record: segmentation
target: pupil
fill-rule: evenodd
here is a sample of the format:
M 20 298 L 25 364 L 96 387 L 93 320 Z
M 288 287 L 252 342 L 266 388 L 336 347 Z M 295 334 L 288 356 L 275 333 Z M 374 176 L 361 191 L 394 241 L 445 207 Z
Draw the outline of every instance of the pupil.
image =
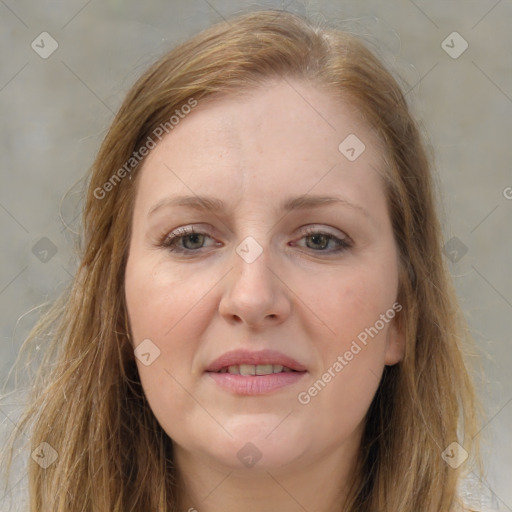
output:
M 197 243 L 197 237 L 203 236 L 200 234 L 189 234 L 186 240 L 192 240 L 192 244 Z
M 318 243 L 318 238 L 320 238 L 324 239 L 324 243 L 326 238 L 326 236 L 324 235 L 318 234 L 316 235 L 312 235 L 311 238 L 312 239 L 314 244 Z M 323 248 L 325 246 L 325 242 L 324 244 L 321 244 Z

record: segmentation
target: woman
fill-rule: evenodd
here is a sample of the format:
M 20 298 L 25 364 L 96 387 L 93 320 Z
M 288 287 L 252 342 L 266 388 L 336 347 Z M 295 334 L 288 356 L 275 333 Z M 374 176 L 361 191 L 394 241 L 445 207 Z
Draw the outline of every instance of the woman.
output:
M 471 342 L 444 264 L 429 165 L 421 139 L 396 80 L 355 37 L 282 11 L 262 11 L 243 15 L 208 29 L 160 58 L 133 86 L 113 122 L 93 166 L 85 211 L 82 261 L 71 291 L 35 331 L 57 326 L 53 348 L 47 352 L 47 374 L 41 375 L 32 404 L 20 425 L 31 426 L 30 502 L 32 511 L 162 511 L 273 510 L 438 512 L 458 510 L 457 481 L 478 457 L 475 391 L 463 358 L 462 338 Z

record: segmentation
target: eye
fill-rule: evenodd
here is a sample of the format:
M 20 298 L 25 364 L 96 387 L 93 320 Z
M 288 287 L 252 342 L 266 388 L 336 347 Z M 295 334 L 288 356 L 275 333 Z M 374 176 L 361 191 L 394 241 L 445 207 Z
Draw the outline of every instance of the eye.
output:
M 353 246 L 352 245 L 348 238 L 341 239 L 330 233 L 319 229 L 309 228 L 305 230 L 303 238 L 307 240 L 309 239 L 311 243 L 306 243 L 307 247 L 314 250 L 314 252 L 336 253 L 344 251 Z M 329 250 L 325 250 L 329 245 L 331 242 L 331 249 L 333 245 L 335 249 Z
M 195 232 L 193 227 L 183 227 L 172 232 L 162 240 L 160 245 L 166 248 L 171 252 L 178 253 L 197 252 L 196 249 L 201 248 L 201 246 L 204 242 L 205 237 L 212 238 L 205 233 L 199 232 Z M 179 246 L 180 242 L 184 243 L 185 247 Z
M 204 247 L 205 238 L 212 238 L 207 233 L 201 232 L 195 232 L 193 226 L 180 228 L 172 232 L 163 239 L 159 245 L 174 253 L 190 254 L 195 252 Z M 310 240 L 310 243 L 306 242 L 306 246 L 314 252 L 335 253 L 341 252 L 353 246 L 348 238 L 341 239 L 330 233 L 317 229 L 309 228 L 304 231 L 302 239 Z M 329 246 L 331 243 L 331 250 L 326 250 Z

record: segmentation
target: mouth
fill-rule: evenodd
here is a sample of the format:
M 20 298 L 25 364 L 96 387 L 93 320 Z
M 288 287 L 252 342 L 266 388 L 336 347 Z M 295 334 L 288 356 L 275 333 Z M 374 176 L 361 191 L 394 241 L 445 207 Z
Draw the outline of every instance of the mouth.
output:
M 301 372 L 306 371 L 306 368 L 291 357 L 275 350 L 268 350 L 252 351 L 239 349 L 232 351 L 226 353 L 209 364 L 205 371 L 215 373 L 226 373 L 243 375 L 247 376 L 262 375 L 267 375 L 275 373 L 290 372 Z
M 274 350 L 264 350 L 257 352 L 242 350 L 236 350 L 225 354 L 211 363 L 205 372 L 215 384 L 217 388 L 235 395 L 267 395 L 282 388 L 292 386 L 297 383 L 308 373 L 307 369 L 291 357 Z
M 258 365 L 248 364 L 236 365 L 226 366 L 212 373 L 227 373 L 235 375 L 252 376 L 261 376 L 280 373 L 296 372 L 303 373 L 283 365 L 273 364 Z

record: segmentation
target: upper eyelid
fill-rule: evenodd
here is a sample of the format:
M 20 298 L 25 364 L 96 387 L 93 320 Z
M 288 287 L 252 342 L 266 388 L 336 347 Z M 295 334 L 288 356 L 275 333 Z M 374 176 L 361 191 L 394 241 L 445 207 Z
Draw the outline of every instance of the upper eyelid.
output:
M 200 253 L 202 249 L 207 249 L 207 247 L 201 247 L 196 250 L 184 248 L 180 246 L 180 242 L 188 236 L 195 234 L 204 235 L 209 238 L 214 242 L 210 247 L 219 245 L 216 241 L 214 236 L 210 234 L 210 230 L 188 225 L 190 226 L 181 226 L 173 230 L 162 238 L 159 244 L 160 246 L 167 247 L 170 251 L 180 253 L 188 254 Z M 338 249 L 327 251 L 317 251 L 320 253 L 324 253 L 325 255 L 332 254 L 354 247 L 354 243 L 351 237 L 344 232 L 341 236 L 330 232 L 325 227 L 316 225 L 301 226 L 302 232 L 299 239 L 293 241 L 294 244 L 303 239 L 309 236 L 313 236 L 319 234 L 330 237 L 330 242 L 334 241 Z
M 211 238 L 215 238 L 211 230 L 202 226 L 198 227 L 193 225 L 188 226 L 181 226 L 166 233 L 163 237 L 164 240 L 178 238 L 193 234 L 201 234 L 209 236 Z M 297 230 L 301 230 L 301 236 L 304 236 L 310 232 L 316 233 L 320 231 L 328 235 L 341 239 L 351 239 L 351 237 L 345 232 L 339 229 L 337 230 L 342 234 L 340 235 L 328 231 L 335 228 L 318 224 L 314 224 L 302 226 Z

